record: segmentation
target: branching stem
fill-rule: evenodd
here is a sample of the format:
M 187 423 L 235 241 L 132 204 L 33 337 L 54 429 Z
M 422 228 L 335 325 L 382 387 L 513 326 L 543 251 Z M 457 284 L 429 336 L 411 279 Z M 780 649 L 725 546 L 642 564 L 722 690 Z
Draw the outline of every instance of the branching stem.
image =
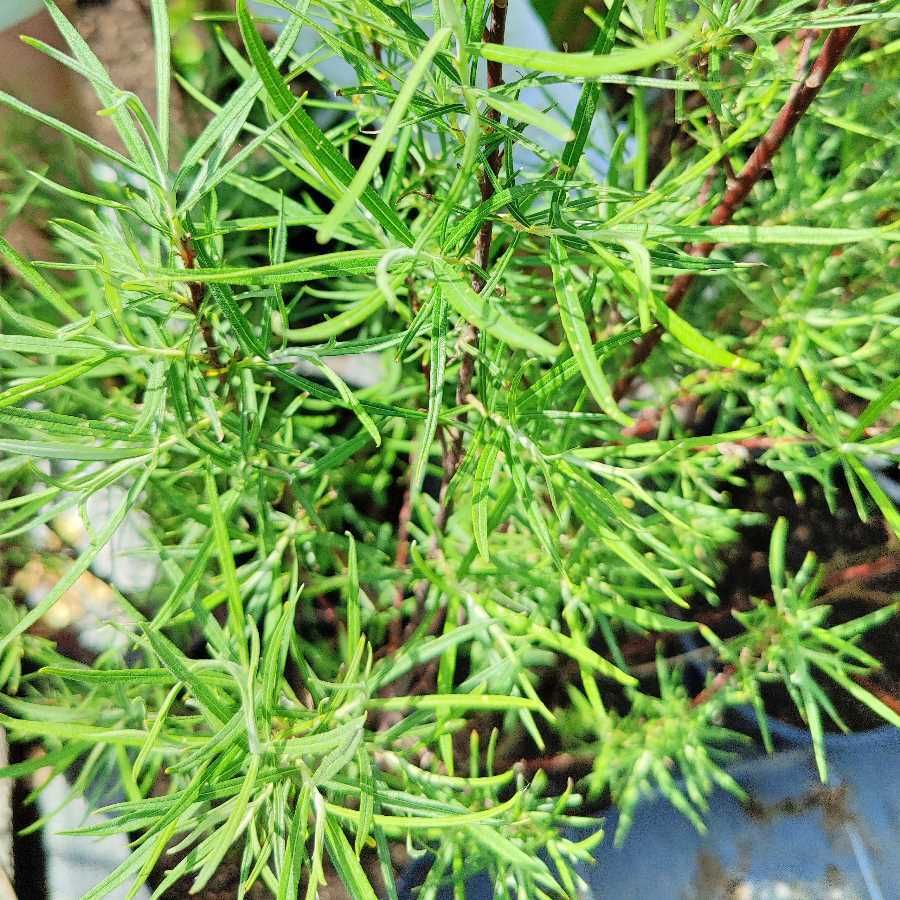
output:
M 440 531 L 444 529 L 451 510 L 449 486 L 463 459 L 463 430 L 457 427 L 447 437 L 444 453 L 442 481 L 439 494 L 439 508 L 435 523 Z M 485 281 L 481 274 L 489 268 L 492 239 L 492 221 L 489 217 L 481 226 L 475 245 L 475 261 L 477 269 L 472 278 L 472 288 L 479 293 L 485 288 Z M 507 0 L 493 0 L 492 9 L 482 37 L 486 43 L 500 44 L 504 42 L 507 13 Z M 480 180 L 480 190 L 482 202 L 489 201 L 495 192 L 495 180 L 500 170 L 503 158 L 502 144 L 498 144 L 490 154 Z M 456 402 L 458 406 L 464 405 L 471 390 L 475 363 L 474 356 L 463 349 L 456 390 Z M 494 61 L 487 61 L 487 88 L 491 89 L 503 84 L 502 64 Z M 475 326 L 470 324 L 465 327 L 461 340 L 462 347 L 477 346 L 479 334 Z M 499 121 L 500 113 L 490 108 L 485 115 L 490 121 Z M 464 409 L 460 416 L 461 423 L 465 423 L 466 413 Z
M 758 144 L 737 177 L 730 183 L 722 200 L 710 216 L 709 223 L 713 227 L 727 224 L 746 199 L 753 187 L 769 167 L 774 156 L 813 101 L 841 59 L 859 26 L 836 28 L 829 35 L 807 78 L 796 85 L 776 118 Z M 625 372 L 615 386 L 614 395 L 618 401 L 628 393 L 638 369 L 648 358 L 661 339 L 661 329 L 655 329 L 645 335 L 635 348 L 625 367 Z M 675 277 L 666 295 L 665 303 L 674 310 L 682 303 L 694 280 L 692 272 Z M 688 251 L 694 256 L 703 258 L 708 257 L 717 244 L 705 242 L 691 246 Z

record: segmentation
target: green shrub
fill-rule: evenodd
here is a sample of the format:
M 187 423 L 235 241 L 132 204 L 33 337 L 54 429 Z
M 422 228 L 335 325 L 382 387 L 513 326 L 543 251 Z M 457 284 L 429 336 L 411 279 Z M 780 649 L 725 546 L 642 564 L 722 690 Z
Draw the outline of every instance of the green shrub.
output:
M 436 853 L 424 895 L 487 868 L 501 897 L 575 896 L 574 863 L 590 858 L 601 833 L 588 801 L 607 794 L 622 808 L 620 839 L 640 798 L 657 788 L 701 829 L 706 799 L 716 785 L 740 793 L 722 765 L 737 736 L 721 725 L 728 708 L 751 702 L 765 731 L 763 687 L 782 683 L 812 733 L 821 775 L 827 777 L 823 719 L 841 720 L 828 691 L 835 685 L 896 725 L 899 716 L 853 679 L 878 666 L 858 640 L 895 613 L 892 603 L 851 621 L 831 621 L 815 559 L 789 570 L 790 522 L 772 523 L 771 592 L 735 614 L 727 634 L 703 622 L 723 573 L 722 552 L 759 518 L 730 496 L 747 483 L 751 455 L 801 500 L 816 481 L 835 510 L 844 484 L 860 517 L 881 516 L 899 534 L 900 517 L 872 468 L 897 459 L 900 332 L 897 256 L 896 7 L 885 1 L 817 10 L 810 3 L 719 2 L 642 4 L 609 0 L 585 53 L 535 53 L 504 45 L 501 3 L 282 2 L 285 27 L 271 52 L 243 0 L 237 0 L 237 29 L 216 32 L 233 87 L 204 95 L 192 79 L 177 82 L 209 115 L 198 136 L 169 135 L 170 41 L 165 0 L 155 0 L 158 116 L 112 84 L 89 47 L 51 5 L 71 55 L 41 48 L 89 80 L 122 142 L 115 150 L 52 120 L 94 163 L 95 181 L 29 174 L 10 197 L 14 212 L 30 201 L 53 210 L 54 259 L 33 264 L 2 240 L 0 254 L 15 276 L 2 283 L 0 533 L 8 549 L 68 513 L 84 520 L 85 542 L 37 605 L 16 607 L 4 596 L 0 665 L 4 725 L 14 740 L 40 741 L 47 754 L 13 771 L 79 769 L 74 788 L 102 804 L 96 785 L 113 775 L 125 797 L 79 834 L 129 833 L 134 853 L 90 897 L 170 868 L 157 894 L 185 875 L 199 892 L 229 860 L 240 868 L 240 896 L 255 883 L 278 897 L 313 896 L 327 876 L 357 898 L 395 895 L 392 849 Z M 113 587 L 125 636 L 87 663 L 67 658 L 32 630 L 130 521 L 159 569 L 146 590 Z M 359 84 L 327 96 L 315 89 L 316 64 L 333 53 L 350 63 Z M 695 658 L 712 661 L 707 688 L 692 698 L 678 656 L 677 636 L 693 635 Z M 519 94 L 577 84 L 581 99 L 571 121 Z M 586 779 L 564 786 L 543 759 L 586 760 Z M 657 666 L 639 673 L 625 643 L 657 643 Z M 320 47 L 300 57 L 291 50 L 301 29 L 318 30 Z M 47 124 L 47 117 L 4 94 L 3 103 Z

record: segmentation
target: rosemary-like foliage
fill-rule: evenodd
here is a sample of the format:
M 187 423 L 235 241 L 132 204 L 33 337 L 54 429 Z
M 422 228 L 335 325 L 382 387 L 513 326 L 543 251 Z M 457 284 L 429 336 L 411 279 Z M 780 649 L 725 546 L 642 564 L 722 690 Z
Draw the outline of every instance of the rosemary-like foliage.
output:
M 720 725 L 729 706 L 752 703 L 765 733 L 764 685 L 783 683 L 810 729 L 825 777 L 824 719 L 841 720 L 825 687 L 834 684 L 897 725 L 898 714 L 854 680 L 879 664 L 857 644 L 895 605 L 834 625 L 812 559 L 792 573 L 784 563 L 791 522 L 772 523 L 771 594 L 737 615 L 728 637 L 701 622 L 721 575 L 721 553 L 755 517 L 732 502 L 751 455 L 800 497 L 815 479 L 832 502 L 845 482 L 861 517 L 880 516 L 900 535 L 900 517 L 877 474 L 900 445 L 900 294 L 897 290 L 897 5 L 888 0 L 844 5 L 754 0 L 599 4 L 592 47 L 580 53 L 510 47 L 503 30 L 525 0 L 292 0 L 237 7 L 214 32 L 216 85 L 172 75 L 167 2 L 150 0 L 156 39 L 155 112 L 112 83 L 98 58 L 56 7 L 47 3 L 69 51 L 34 45 L 89 81 L 120 140 L 113 148 L 2 93 L 1 103 L 58 131 L 91 166 L 21 175 L 6 204 L 52 211 L 53 258 L 34 263 L 0 238 L 0 256 L 10 274 L 0 286 L 0 541 L 25 557 L 35 528 L 82 520 L 84 541 L 60 556 L 55 585 L 30 609 L 0 594 L 0 722 L 14 741 L 38 741 L 47 752 L 6 772 L 77 772 L 72 789 L 99 804 L 111 779 L 122 797 L 78 834 L 129 833 L 134 852 L 89 898 L 168 870 L 155 896 L 186 875 L 200 892 L 225 863 L 239 868 L 238 898 L 257 884 L 281 900 L 341 882 L 351 898 L 396 897 L 394 849 L 435 853 L 422 898 L 487 869 L 500 897 L 577 896 L 576 863 L 591 858 L 602 835 L 583 804 L 607 791 L 622 810 L 620 838 L 640 797 L 657 788 L 698 826 L 714 787 L 740 792 L 722 766 L 735 735 Z M 89 663 L 65 657 L 32 629 L 95 564 L 122 527 L 135 522 L 158 569 L 148 590 L 114 592 L 126 633 Z M 693 653 L 712 663 L 706 689 L 690 697 L 673 649 L 677 635 L 693 635 Z M 587 777 L 567 787 L 540 770 L 552 754 L 587 760 Z M 173 90 L 206 117 L 190 139 L 169 127 Z M 661 641 L 656 671 L 637 671 L 626 650 L 635 637 Z M 357 81 L 331 86 L 316 66 L 340 56 Z M 580 96 L 572 117 L 556 106 L 558 85 Z

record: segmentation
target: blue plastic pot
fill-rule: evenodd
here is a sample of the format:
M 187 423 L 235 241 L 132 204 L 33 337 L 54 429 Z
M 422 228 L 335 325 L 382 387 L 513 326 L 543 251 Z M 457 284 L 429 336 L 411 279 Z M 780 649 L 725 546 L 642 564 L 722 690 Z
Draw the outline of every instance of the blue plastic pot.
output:
M 890 727 L 857 734 L 829 736 L 826 741 L 830 775 L 827 787 L 820 783 L 807 733 L 782 723 L 773 723 L 773 737 L 792 748 L 767 756 L 759 756 L 736 763 L 728 770 L 752 800 L 747 806 L 720 789 L 710 799 L 707 834 L 702 835 L 663 798 L 646 801 L 635 811 L 633 826 L 622 847 L 614 848 L 611 839 L 619 815 L 612 809 L 605 817 L 606 840 L 596 850 L 596 865 L 578 868 L 591 891 L 584 896 L 620 900 L 707 900 L 737 896 L 823 900 L 827 898 L 900 899 L 900 732 Z M 427 872 L 428 863 L 421 863 L 407 874 L 400 896 L 411 898 Z M 486 876 L 472 880 L 466 894 L 472 900 L 487 900 L 494 895 Z
M 722 790 L 711 797 L 707 835 L 701 835 L 663 798 L 644 804 L 637 810 L 631 832 L 619 850 L 606 843 L 598 849 L 598 867 L 582 873 L 596 895 L 613 898 L 706 898 L 734 896 L 743 885 L 751 897 L 825 898 L 831 896 L 885 900 L 900 896 L 900 784 L 894 776 L 900 763 L 900 732 L 892 728 L 827 738 L 830 784 L 820 784 L 808 734 L 778 722 L 775 728 L 782 740 L 790 740 L 797 748 L 735 764 L 730 771 L 752 800 L 746 806 Z M 607 818 L 607 835 L 614 832 L 617 815 L 614 811 Z
M 37 13 L 44 8 L 42 0 L 0 0 L 0 32 Z

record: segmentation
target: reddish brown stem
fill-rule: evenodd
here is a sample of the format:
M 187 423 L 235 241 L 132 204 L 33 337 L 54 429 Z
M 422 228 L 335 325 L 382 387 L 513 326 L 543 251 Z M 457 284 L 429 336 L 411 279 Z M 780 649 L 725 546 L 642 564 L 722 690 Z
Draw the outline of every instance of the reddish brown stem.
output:
M 895 554 L 884 556 L 874 560 L 850 566 L 831 573 L 825 578 L 823 587 L 830 589 L 850 583 L 861 582 L 894 574 L 900 569 L 900 555 Z
M 710 216 L 709 223 L 713 227 L 727 224 L 769 167 L 774 156 L 818 94 L 827 79 L 838 64 L 859 26 L 834 29 L 829 35 L 807 78 L 796 85 L 776 118 L 758 144 L 741 171 L 728 187 L 722 200 Z M 628 392 L 639 368 L 651 354 L 661 338 L 661 330 L 657 329 L 646 334 L 635 348 L 625 367 L 625 373 L 615 385 L 614 396 L 619 400 Z M 664 300 L 670 308 L 675 309 L 681 304 L 694 280 L 694 274 L 686 274 L 675 277 Z M 711 241 L 689 247 L 689 252 L 696 257 L 708 257 L 716 245 Z
M 854 675 L 853 678 L 863 689 L 867 691 L 879 700 L 896 714 L 900 715 L 900 698 L 899 698 L 870 679 L 861 675 Z
M 436 527 L 443 531 L 450 513 L 449 484 L 461 465 L 463 457 L 463 431 L 457 427 L 449 436 L 444 453 L 442 481 L 439 496 L 439 508 L 436 518 Z M 482 225 L 476 240 L 475 253 L 476 272 L 472 278 L 472 288 L 479 293 L 485 288 L 483 274 L 489 266 L 492 238 L 492 222 L 489 217 Z M 483 34 L 483 40 L 487 43 L 502 44 L 504 40 L 507 14 L 507 0 L 494 0 L 489 18 Z M 500 170 L 503 157 L 502 145 L 498 145 L 488 156 L 487 165 L 480 178 L 480 192 L 483 203 L 487 201 L 495 194 L 494 181 Z M 456 392 L 456 404 L 462 407 L 470 393 L 474 374 L 474 357 L 464 349 L 459 369 Z M 502 64 L 494 61 L 487 61 L 487 88 L 491 89 L 503 84 Z M 463 331 L 462 344 L 467 346 L 478 345 L 478 329 L 469 323 Z M 490 108 L 485 115 L 492 121 L 499 121 L 500 113 Z M 461 424 L 465 422 L 466 416 L 464 411 L 460 416 Z
M 491 16 L 485 29 L 483 39 L 489 43 L 502 44 L 504 40 L 507 11 L 507 0 L 494 0 Z M 488 168 L 482 174 L 480 185 L 482 202 L 489 201 L 495 192 L 494 181 L 499 172 L 503 157 L 502 144 L 498 145 L 488 156 Z M 489 217 L 483 224 L 476 241 L 475 256 L 476 265 L 482 270 L 487 270 L 489 263 L 492 235 L 492 221 Z M 502 64 L 494 61 L 487 61 L 487 85 L 489 89 L 503 85 Z M 472 281 L 473 288 L 479 293 L 483 290 L 485 283 L 480 273 L 476 273 Z M 498 122 L 500 118 L 499 111 L 490 108 L 485 115 L 491 121 Z M 462 396 L 468 395 L 468 390 Z
M 223 368 L 222 361 L 210 322 L 201 317 L 201 309 L 205 294 L 204 285 L 198 282 L 188 282 L 191 299 L 191 308 L 198 322 L 212 367 L 218 370 Z M 180 241 L 179 250 L 185 269 L 190 270 L 196 268 L 196 257 L 191 236 L 185 234 Z
M 693 706 L 699 706 L 708 701 L 728 684 L 736 672 L 736 667 L 729 665 L 716 675 L 708 685 L 693 698 L 692 703 Z

